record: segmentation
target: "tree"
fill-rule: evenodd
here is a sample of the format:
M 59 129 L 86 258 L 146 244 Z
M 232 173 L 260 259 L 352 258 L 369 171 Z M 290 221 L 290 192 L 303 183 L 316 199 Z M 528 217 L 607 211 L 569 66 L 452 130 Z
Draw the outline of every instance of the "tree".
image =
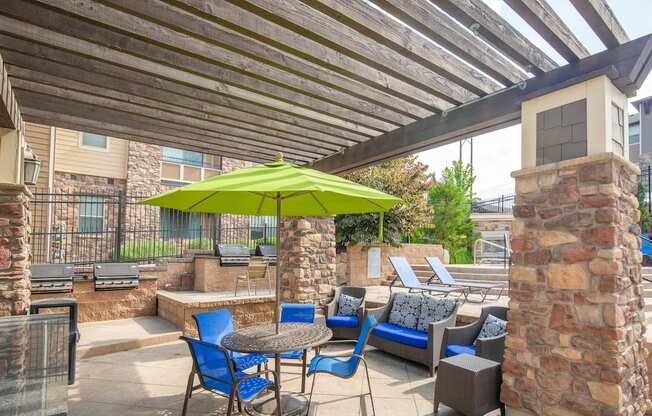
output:
M 395 245 L 400 243 L 403 235 L 412 233 L 417 225 L 421 224 L 427 220 L 429 212 L 425 197 L 426 192 L 430 189 L 430 177 L 427 172 L 427 166 L 416 161 L 415 155 L 385 162 L 380 164 L 357 170 L 347 175 L 346 179 L 390 194 L 401 198 L 404 202 L 385 213 L 383 222 L 384 234 L 384 242 Z M 377 240 L 379 213 L 374 213 L 356 215 L 340 215 L 336 217 L 336 238 L 338 246 L 342 247 L 347 245 L 361 243 L 371 243 Z
M 473 244 L 477 237 L 474 231 L 474 225 L 470 217 L 471 205 L 473 201 L 472 188 L 475 179 L 470 166 L 464 164 L 460 161 L 455 161 L 452 167 L 445 168 L 440 182 L 434 182 L 428 196 L 428 203 L 432 212 L 432 220 L 433 228 L 430 232 L 433 240 L 441 244 L 449 251 L 453 263 L 468 262 Z

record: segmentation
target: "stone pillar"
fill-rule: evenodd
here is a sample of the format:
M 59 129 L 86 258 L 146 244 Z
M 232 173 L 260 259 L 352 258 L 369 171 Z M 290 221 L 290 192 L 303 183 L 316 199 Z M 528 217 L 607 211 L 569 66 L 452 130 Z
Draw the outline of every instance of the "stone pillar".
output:
M 125 189 L 126 195 L 130 202 L 146 197 L 156 195 L 162 192 L 161 179 L 161 147 L 157 145 L 153 145 L 129 140 L 127 164 L 127 173 L 125 185 Z M 139 229 L 143 230 L 155 227 L 160 223 L 160 210 L 158 207 L 144 206 L 139 209 L 124 210 L 123 217 L 124 225 L 123 229 L 128 230 Z
M 30 304 L 30 276 L 29 265 L 31 253 L 30 247 L 31 225 L 29 202 L 32 196 L 28 188 L 23 185 L 0 183 L 0 316 L 24 314 L 28 312 Z
M 637 166 L 612 153 L 602 153 L 526 169 L 513 173 L 516 180 L 516 197 L 512 232 L 513 264 L 510 274 L 509 324 L 503 367 L 503 383 L 501 397 L 508 407 L 508 415 L 643 415 L 647 406 L 648 379 L 646 361 L 644 305 L 639 244 L 639 210 L 635 194 Z
M 321 304 L 328 301 L 333 287 L 336 283 L 336 258 L 334 217 L 290 217 L 281 219 L 281 243 L 279 261 L 279 265 L 281 273 L 281 298 L 284 302 Z

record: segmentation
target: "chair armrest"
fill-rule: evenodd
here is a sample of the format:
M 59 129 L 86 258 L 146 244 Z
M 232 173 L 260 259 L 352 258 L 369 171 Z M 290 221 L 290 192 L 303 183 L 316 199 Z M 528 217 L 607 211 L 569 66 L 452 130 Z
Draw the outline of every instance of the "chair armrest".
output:
M 391 306 L 392 305 L 388 303 L 378 308 L 366 309 L 365 312 L 365 316 L 369 316 L 369 315 L 373 316 L 380 322 L 384 322 L 387 320 L 387 316 L 389 313 Z
M 324 305 L 323 306 L 323 311 L 326 318 L 330 318 L 336 314 L 337 310 L 337 299 L 334 297 L 330 302 Z
M 455 326 L 458 308 L 456 308 L 450 316 L 440 321 L 430 323 L 428 329 L 428 348 L 433 359 L 433 363 L 438 363 L 439 359 L 444 357 L 443 356 L 445 349 L 443 345 L 444 337 L 447 330 Z
M 363 323 L 365 318 L 365 310 L 364 305 L 363 305 L 358 308 L 356 313 L 358 320 L 359 327 L 360 325 L 361 327 Z
M 477 321 L 470 324 L 462 326 L 458 326 L 449 328 L 445 331 L 445 338 L 449 344 L 469 345 L 472 344 L 480 330 L 481 326 L 481 321 Z
M 505 344 L 506 334 L 505 334 L 494 337 L 479 339 L 476 342 L 476 356 L 482 357 L 496 362 L 502 363 L 505 348 Z

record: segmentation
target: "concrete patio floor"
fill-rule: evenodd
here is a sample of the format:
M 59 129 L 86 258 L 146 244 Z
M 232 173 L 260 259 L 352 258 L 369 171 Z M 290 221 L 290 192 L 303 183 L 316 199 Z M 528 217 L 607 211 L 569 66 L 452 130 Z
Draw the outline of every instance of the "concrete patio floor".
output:
M 106 416 L 110 415 L 133 416 L 149 415 L 174 416 L 181 414 L 184 390 L 191 364 L 191 360 L 186 344 L 179 341 L 80 360 L 78 364 L 76 384 L 69 391 L 69 416 Z M 377 415 L 433 415 L 434 378 L 429 377 L 425 368 L 370 348 L 368 355 L 372 388 L 374 395 Z M 343 416 L 372 414 L 368 398 L 362 399 L 354 395 L 368 391 L 363 370 L 353 378 L 345 381 L 324 375 L 318 375 L 310 415 L 332 415 Z M 226 412 L 226 399 L 201 390 L 195 393 L 189 403 L 189 415 L 220 415 Z M 296 367 L 282 367 L 283 391 L 300 391 L 300 369 Z M 322 352 L 329 353 L 349 351 L 352 345 L 327 346 Z M 459 415 L 442 405 L 439 414 L 445 416 Z

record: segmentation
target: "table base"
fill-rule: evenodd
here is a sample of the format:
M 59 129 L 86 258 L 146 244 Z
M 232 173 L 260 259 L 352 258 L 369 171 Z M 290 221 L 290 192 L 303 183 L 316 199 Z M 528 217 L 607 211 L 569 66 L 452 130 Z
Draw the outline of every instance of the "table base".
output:
M 308 408 L 308 401 L 307 397 L 299 395 L 286 393 L 281 393 L 281 399 L 282 415 L 287 416 L 291 416 L 306 415 Z M 248 414 L 255 416 L 261 416 L 276 415 L 276 402 L 274 394 L 272 393 L 255 400 L 246 405 L 245 409 Z

